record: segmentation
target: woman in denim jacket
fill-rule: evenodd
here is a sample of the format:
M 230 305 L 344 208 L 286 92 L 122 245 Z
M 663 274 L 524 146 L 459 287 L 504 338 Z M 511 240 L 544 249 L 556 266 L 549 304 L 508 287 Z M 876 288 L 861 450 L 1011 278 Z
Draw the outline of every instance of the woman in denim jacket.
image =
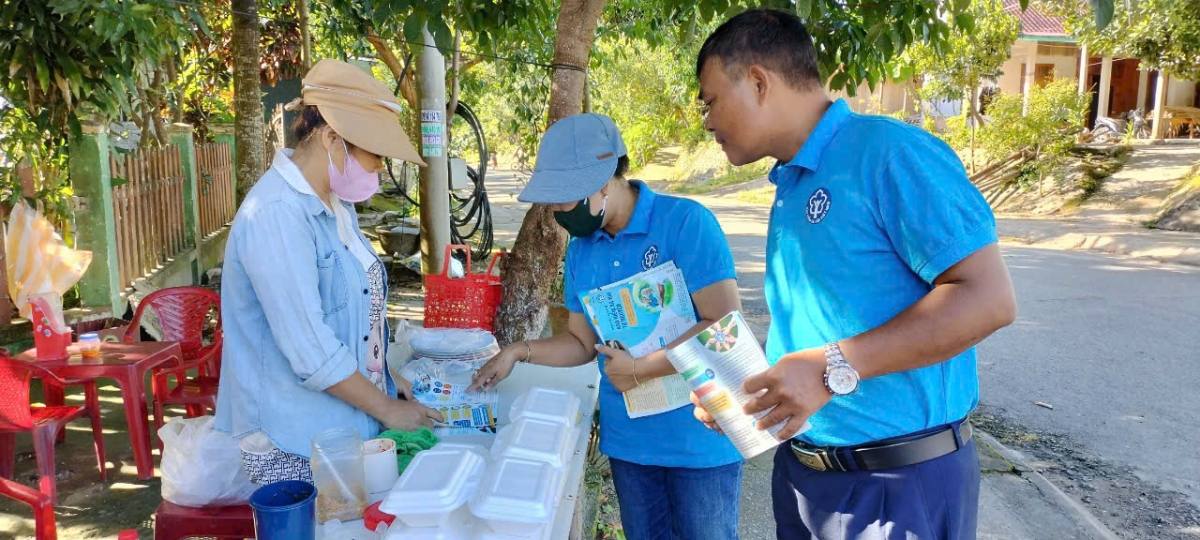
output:
M 386 281 L 380 260 L 358 228 L 353 203 L 366 200 L 378 190 L 382 155 L 424 165 L 399 125 L 399 105 L 384 85 L 358 68 L 336 60 L 322 60 L 305 76 L 302 98 L 290 106 L 301 111 L 294 127 L 298 148 L 278 151 L 270 168 L 248 194 L 235 217 L 226 248 L 222 280 L 225 339 L 215 427 L 241 440 L 243 462 L 253 482 L 264 484 L 292 478 L 312 481 L 309 461 L 312 436 L 332 428 L 355 428 L 363 439 L 373 438 L 382 428 L 411 430 L 440 419 L 440 413 L 397 395 L 407 393 L 408 383 L 391 379 L 384 363 L 388 332 L 386 321 Z

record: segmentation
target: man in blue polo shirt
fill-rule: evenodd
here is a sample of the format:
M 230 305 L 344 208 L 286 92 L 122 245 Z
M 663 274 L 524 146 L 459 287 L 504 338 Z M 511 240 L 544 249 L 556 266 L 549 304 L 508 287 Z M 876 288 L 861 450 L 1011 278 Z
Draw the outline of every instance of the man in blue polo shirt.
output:
M 476 373 L 471 389 L 491 387 L 509 375 L 518 362 L 568 368 L 588 364 L 600 354 L 600 451 L 609 457 L 625 535 L 630 540 L 670 539 L 683 540 L 736 540 L 742 459 L 729 440 L 695 422 L 692 404 L 666 413 L 630 419 L 621 393 L 653 379 L 676 373 L 662 350 L 634 360 L 629 353 L 600 345 L 579 296 L 671 261 L 682 271 L 700 323 L 683 337 L 689 337 L 740 307 L 733 260 L 726 238 L 712 213 L 694 201 L 654 193 L 645 184 L 624 178 L 629 165 L 622 137 L 610 118 L 593 114 L 581 114 L 560 120 L 547 130 L 540 144 L 534 173 L 519 200 L 551 205 L 556 220 L 572 237 L 565 260 L 564 298 L 570 312 L 569 332 L 542 340 L 518 342 L 506 347 Z
M 728 20 L 707 39 L 696 63 L 707 127 L 735 166 L 770 157 L 779 161 L 769 175 L 777 190 L 768 229 L 765 295 L 772 318 L 766 349 L 773 368 L 745 382 L 746 392 L 759 395 L 746 406 L 746 413 L 771 412 L 759 421 L 760 429 L 784 423 L 780 438 L 792 438 L 807 419 L 812 428 L 780 446 L 775 457 L 772 492 L 779 539 L 975 539 L 980 472 L 967 416 L 978 402 L 975 344 L 1013 321 L 1016 311 L 1014 293 L 998 248 L 993 213 L 966 175 L 958 156 L 940 140 L 921 130 L 887 118 L 854 114 L 843 100 L 831 101 L 822 87 L 812 41 L 798 17 L 782 11 L 750 10 Z M 711 425 L 712 417 L 699 408 L 696 417 Z

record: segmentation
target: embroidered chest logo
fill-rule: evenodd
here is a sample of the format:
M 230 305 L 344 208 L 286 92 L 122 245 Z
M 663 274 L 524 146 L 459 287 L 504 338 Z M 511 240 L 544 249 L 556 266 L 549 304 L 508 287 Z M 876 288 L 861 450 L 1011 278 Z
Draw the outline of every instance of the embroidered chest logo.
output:
M 644 253 L 642 259 L 642 264 L 643 270 L 649 270 L 657 266 L 659 258 L 659 251 L 656 245 L 650 245 Z
M 831 200 L 830 194 L 827 189 L 822 187 L 817 189 L 809 198 L 805 209 L 806 216 L 809 223 L 814 224 L 820 223 L 826 216 L 830 210 Z

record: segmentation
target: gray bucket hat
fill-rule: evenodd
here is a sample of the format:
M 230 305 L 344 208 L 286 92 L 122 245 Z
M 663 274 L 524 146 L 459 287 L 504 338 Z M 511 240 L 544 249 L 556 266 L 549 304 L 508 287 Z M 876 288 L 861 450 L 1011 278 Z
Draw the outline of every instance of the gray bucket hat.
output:
M 625 156 L 627 152 L 622 136 L 612 120 L 606 116 L 589 113 L 570 116 L 555 123 L 544 134 L 539 146 L 534 173 L 525 188 L 518 197 L 518 201 L 541 204 L 557 204 L 579 201 L 600 191 L 616 172 L 619 158 Z

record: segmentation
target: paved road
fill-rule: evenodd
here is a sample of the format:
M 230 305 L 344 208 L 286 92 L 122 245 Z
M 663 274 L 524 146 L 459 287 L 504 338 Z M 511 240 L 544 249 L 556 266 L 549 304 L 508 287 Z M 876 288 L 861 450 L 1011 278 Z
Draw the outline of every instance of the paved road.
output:
M 1200 268 L 1168 265 L 1109 256 L 1009 247 L 1004 251 L 1018 294 L 1020 313 L 1018 321 L 980 346 L 980 372 L 983 402 L 1003 409 L 1010 418 L 1035 431 L 1063 433 L 1104 459 L 1132 467 L 1141 478 L 1155 485 L 1184 493 L 1200 507 L 1200 393 Z M 1054 405 L 1053 411 L 1034 405 L 1038 400 Z

